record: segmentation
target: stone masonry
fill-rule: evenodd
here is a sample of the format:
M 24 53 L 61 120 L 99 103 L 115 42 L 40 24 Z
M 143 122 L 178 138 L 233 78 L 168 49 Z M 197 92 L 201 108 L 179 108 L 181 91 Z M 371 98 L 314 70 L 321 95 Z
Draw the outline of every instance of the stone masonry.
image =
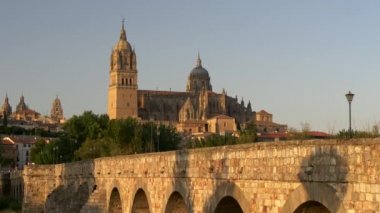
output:
M 153 213 L 174 212 L 281 212 L 380 212 L 380 139 L 364 139 L 343 141 L 331 140 L 296 141 L 269 143 L 256 143 L 230 146 L 134 155 L 104 158 L 67 164 L 39 166 L 27 166 L 23 173 L 24 187 L 23 212 L 149 212 Z

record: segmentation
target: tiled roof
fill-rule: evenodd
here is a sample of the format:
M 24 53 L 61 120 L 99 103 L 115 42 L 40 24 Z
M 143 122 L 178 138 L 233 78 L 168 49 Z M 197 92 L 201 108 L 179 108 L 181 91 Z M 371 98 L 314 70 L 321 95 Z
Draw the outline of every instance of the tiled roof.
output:
M 24 144 L 35 144 L 35 143 L 37 139 L 36 137 L 30 136 L 7 136 L 9 137 L 5 137 L 4 136 L 3 141 L 6 140 L 13 142 L 11 143 Z
M 144 94 L 161 95 L 175 95 L 180 94 L 184 95 L 188 94 L 187 92 L 171 91 L 166 91 L 150 90 L 138 90 L 139 95 L 140 94 Z
M 268 121 L 255 121 L 256 125 L 261 126 L 270 126 L 268 125 L 273 126 L 288 126 L 285 124 L 279 124 L 274 122 Z
M 268 112 L 264 110 L 259 110 L 261 111 L 257 112 L 257 114 L 267 114 L 271 115 L 271 113 L 268 113 Z
M 4 137 L 1 141 L 1 145 L 14 145 L 15 143 L 14 142 L 10 140 L 6 140 Z
M 331 135 L 327 133 L 319 131 L 312 131 L 308 132 L 308 135 L 314 137 L 330 137 Z
M 235 118 L 225 115 L 221 114 L 223 115 L 218 115 L 211 118 L 208 120 L 213 119 L 233 119 Z

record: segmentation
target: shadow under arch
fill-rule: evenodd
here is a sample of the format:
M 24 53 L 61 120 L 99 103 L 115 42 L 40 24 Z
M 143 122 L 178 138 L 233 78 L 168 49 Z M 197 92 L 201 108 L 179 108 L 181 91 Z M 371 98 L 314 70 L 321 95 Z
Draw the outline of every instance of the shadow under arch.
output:
M 108 213 L 122 213 L 123 211 L 121 197 L 119 191 L 115 186 L 112 190 L 108 203 Z
M 165 207 L 165 213 L 185 213 L 189 212 L 189 210 L 184 198 L 179 192 L 175 191 L 170 195 Z
M 331 212 L 339 212 L 340 205 L 341 201 L 339 199 L 336 195 L 336 190 L 332 188 L 332 187 L 325 183 L 320 183 L 315 182 L 311 183 L 306 183 L 299 186 L 291 193 L 285 204 L 282 209 L 282 212 L 295 212 L 297 208 L 306 203 L 310 201 L 318 202 L 324 206 Z
M 193 212 L 192 206 L 190 200 L 188 199 L 189 197 L 189 190 L 188 183 L 185 181 L 181 181 L 176 179 L 174 183 L 167 189 L 165 193 L 165 197 L 162 202 L 163 202 L 162 205 L 163 207 L 164 205 L 163 212 L 172 212 L 168 210 L 168 205 L 173 195 L 173 194 L 177 193 L 183 200 L 184 201 L 184 205 L 186 208 L 186 212 Z
M 230 212 L 239 213 L 243 213 L 243 211 L 240 206 L 238 202 L 233 197 L 227 196 L 220 201 L 216 207 L 215 212 L 218 213 L 232 213 Z
M 307 201 L 307 202 L 299 206 L 294 212 L 295 213 L 306 213 L 304 212 L 312 213 L 316 212 L 321 213 L 331 213 L 324 205 L 318 202 L 314 201 Z
M 110 209 L 110 205 L 112 194 L 114 191 L 116 189 L 120 197 L 121 205 L 122 209 L 125 210 L 126 208 L 126 206 L 124 204 L 126 199 L 125 196 L 124 188 L 117 179 L 113 179 L 110 183 L 106 188 L 105 193 L 105 209 Z M 103 183 L 102 185 L 107 185 Z
M 217 207 L 220 202 L 225 198 L 230 199 L 227 201 L 231 201 L 235 200 L 239 205 L 242 211 L 247 213 L 251 212 L 251 209 L 248 201 L 245 197 L 244 194 L 240 188 L 235 184 L 231 182 L 225 182 L 217 186 L 217 188 L 209 199 L 207 203 L 205 203 L 204 210 L 203 212 L 210 213 L 216 213 Z
M 138 188 L 133 197 L 132 204 L 131 213 L 148 213 L 152 212 L 150 208 L 151 208 L 151 203 L 145 192 L 143 188 Z

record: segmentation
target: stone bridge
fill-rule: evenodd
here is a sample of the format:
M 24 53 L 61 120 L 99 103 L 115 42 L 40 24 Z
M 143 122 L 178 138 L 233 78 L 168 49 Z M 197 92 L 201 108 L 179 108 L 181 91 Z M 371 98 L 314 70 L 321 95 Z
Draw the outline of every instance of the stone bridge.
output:
M 95 212 L 137 212 L 165 213 L 172 212 L 192 212 L 196 213 L 211 212 L 279 212 L 283 213 L 294 212 L 380 212 L 380 139 L 365 139 L 361 140 L 338 141 L 334 140 L 293 141 L 270 143 L 260 143 L 146 154 L 112 157 L 59 165 L 29 166 L 23 171 L 24 191 L 23 212 Z

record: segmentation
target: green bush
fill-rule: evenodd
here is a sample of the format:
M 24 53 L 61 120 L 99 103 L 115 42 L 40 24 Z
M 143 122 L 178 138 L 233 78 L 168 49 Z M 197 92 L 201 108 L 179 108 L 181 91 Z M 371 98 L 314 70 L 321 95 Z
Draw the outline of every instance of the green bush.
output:
M 21 205 L 16 199 L 9 197 L 1 197 L 0 200 L 0 211 L 6 210 L 10 210 L 15 211 L 17 212 L 21 210 Z

